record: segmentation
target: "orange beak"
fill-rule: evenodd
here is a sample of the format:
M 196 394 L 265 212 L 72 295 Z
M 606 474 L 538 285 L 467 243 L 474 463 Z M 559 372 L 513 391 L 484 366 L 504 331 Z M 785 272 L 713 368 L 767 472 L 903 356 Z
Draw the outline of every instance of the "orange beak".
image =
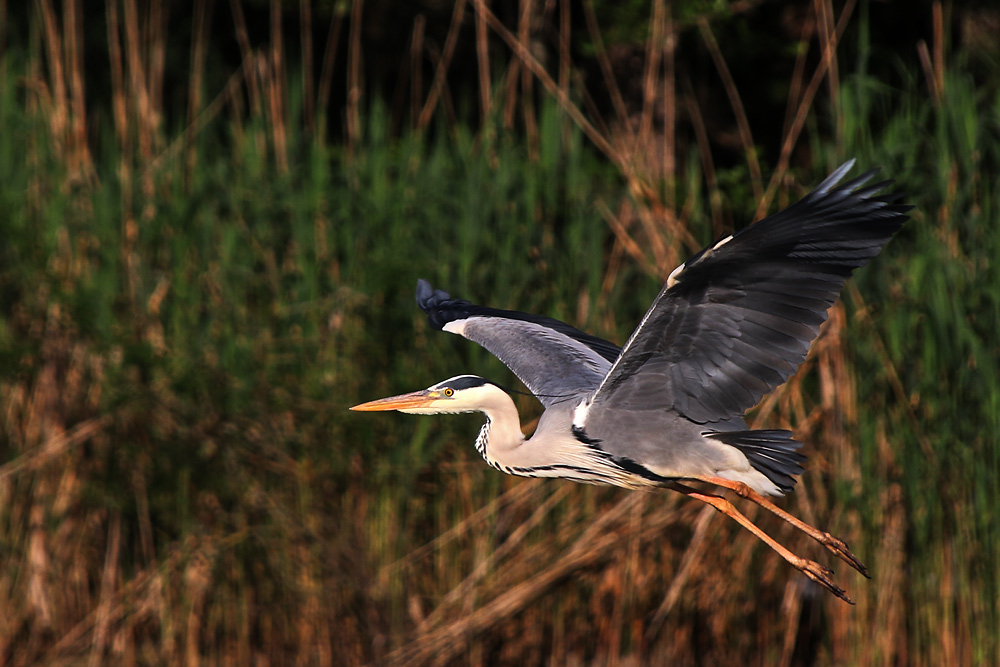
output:
M 413 392 L 364 403 L 351 407 L 350 410 L 355 411 L 387 411 L 414 408 L 425 407 L 436 399 L 427 389 Z

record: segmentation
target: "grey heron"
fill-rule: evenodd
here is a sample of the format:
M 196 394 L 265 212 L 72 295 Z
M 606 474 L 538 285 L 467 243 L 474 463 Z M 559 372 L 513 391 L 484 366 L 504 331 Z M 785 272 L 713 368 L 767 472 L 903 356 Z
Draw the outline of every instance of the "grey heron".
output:
M 892 181 L 868 185 L 877 169 L 840 185 L 854 160 L 840 167 L 800 201 L 703 249 L 671 272 L 661 290 L 623 348 L 548 317 L 475 305 L 418 280 L 417 301 L 432 326 L 478 343 L 506 364 L 546 408 L 531 438 L 523 435 L 513 398 L 498 385 L 475 375 L 458 375 L 423 390 L 357 405 L 351 410 L 427 414 L 481 412 L 486 416 L 475 447 L 490 466 L 512 475 L 565 478 L 580 482 L 636 488 L 666 487 L 709 504 L 743 525 L 808 577 L 850 603 L 844 591 L 833 582 L 831 569 L 792 553 L 746 518 L 726 498 L 686 485 L 698 481 L 727 489 L 760 505 L 809 535 L 867 578 L 867 569 L 842 540 L 801 521 L 767 499 L 790 492 L 806 458 L 796 451 L 801 445 L 787 429 L 750 430 L 743 414 L 791 376 L 801 363 L 850 273 L 876 256 L 908 217 L 900 193 L 880 194 Z

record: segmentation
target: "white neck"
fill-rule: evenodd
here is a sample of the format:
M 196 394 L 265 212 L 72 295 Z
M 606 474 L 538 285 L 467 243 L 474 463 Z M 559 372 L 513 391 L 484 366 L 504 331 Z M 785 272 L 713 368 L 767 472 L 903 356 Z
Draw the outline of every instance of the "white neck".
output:
M 519 415 L 512 399 L 507 393 L 495 386 L 487 385 L 490 389 L 480 404 L 480 409 L 486 416 L 487 421 L 483 426 L 476 441 L 476 449 L 490 465 L 502 470 L 499 461 L 504 459 L 526 441 L 520 427 Z
M 546 425 L 544 416 L 531 440 L 526 439 L 521 431 L 518 413 L 513 401 L 507 393 L 494 385 L 487 385 L 476 392 L 475 409 L 484 413 L 487 420 L 476 439 L 476 448 L 490 466 L 509 474 L 531 477 L 561 477 L 587 483 L 628 485 L 629 476 L 619 467 L 609 464 L 605 453 L 582 442 L 571 434 L 568 422 L 563 429 L 558 423 Z

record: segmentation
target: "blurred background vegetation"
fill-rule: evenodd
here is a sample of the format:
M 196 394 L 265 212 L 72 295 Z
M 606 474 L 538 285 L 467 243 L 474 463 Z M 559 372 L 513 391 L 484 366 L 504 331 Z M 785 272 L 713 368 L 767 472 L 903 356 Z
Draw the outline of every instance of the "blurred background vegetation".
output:
M 7 664 L 924 664 L 1000 664 L 1000 341 L 1000 9 L 975 1 L 544 0 L 108 1 L 0 1 L 0 610 L 0 662 Z M 624 341 L 670 270 L 701 245 L 794 200 L 850 156 L 894 179 L 915 206 L 912 220 L 877 260 L 850 283 L 801 372 L 753 412 L 756 424 L 792 428 L 807 445 L 808 470 L 784 507 L 847 540 L 874 573 L 871 581 L 840 571 L 855 608 L 825 594 L 734 523 L 676 497 L 502 476 L 482 464 L 472 445 L 479 419 L 351 415 L 348 406 L 469 371 L 512 384 L 510 373 L 476 345 L 429 330 L 412 297 L 418 276 L 476 302 L 552 315 L 620 343 Z M 829 555 L 781 521 L 743 509 L 796 552 L 829 564 Z M 541 408 L 524 397 L 518 405 L 527 423 Z

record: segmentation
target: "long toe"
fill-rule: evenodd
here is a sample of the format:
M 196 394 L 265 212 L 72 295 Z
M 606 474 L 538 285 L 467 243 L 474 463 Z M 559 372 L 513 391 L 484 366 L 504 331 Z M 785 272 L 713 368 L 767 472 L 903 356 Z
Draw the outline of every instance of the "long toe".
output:
M 846 543 L 828 533 L 824 533 L 823 537 L 820 541 L 828 549 L 838 557 L 867 578 L 871 578 L 867 568 L 851 551 Z
M 835 595 L 853 606 L 854 602 L 847 596 L 845 591 L 835 584 L 832 577 L 835 572 L 813 561 L 802 559 L 796 566 L 796 567 L 812 580 L 818 583 Z

